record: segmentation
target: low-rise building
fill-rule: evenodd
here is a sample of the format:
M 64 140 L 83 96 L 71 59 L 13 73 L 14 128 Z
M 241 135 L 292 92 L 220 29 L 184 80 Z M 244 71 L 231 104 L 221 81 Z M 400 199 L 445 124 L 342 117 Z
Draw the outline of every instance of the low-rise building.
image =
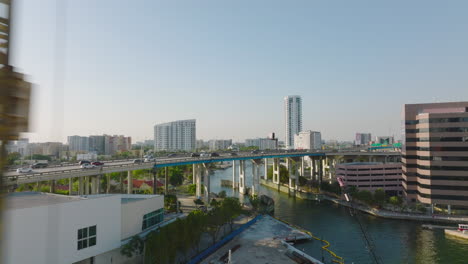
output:
M 4 216 L 5 225 L 10 228 L 4 230 L 2 241 L 9 241 L 4 246 L 0 261 L 5 264 L 30 263 L 40 264 L 61 263 L 97 264 L 102 263 L 133 263 L 141 261 L 141 256 L 135 256 L 135 259 L 129 259 L 121 255 L 120 250 L 121 245 L 126 243 L 132 236 L 145 234 L 150 230 L 155 228 L 164 220 L 164 197 L 159 195 L 123 195 L 119 194 L 109 195 L 68 196 L 46 193 L 26 192 L 8 194 Z
M 301 150 L 314 150 L 321 149 L 322 145 L 321 133 L 320 132 L 308 130 L 309 131 L 304 131 L 297 133 L 299 134 L 294 135 L 294 149 Z
M 219 150 L 225 150 L 229 148 L 232 144 L 232 139 L 228 139 L 230 140 L 210 140 L 208 143 L 210 151 Z
M 402 163 L 389 163 L 367 162 L 355 162 L 353 163 L 347 163 L 337 164 L 335 169 L 336 173 L 336 177 L 341 177 L 347 186 L 354 186 L 361 190 L 367 190 L 372 192 L 380 188 L 384 190 L 389 195 L 401 195 L 403 190 L 402 183 Z
M 245 146 L 248 147 L 256 147 L 260 150 L 274 150 L 278 148 L 278 141 L 277 139 L 263 138 L 258 138 L 254 139 L 246 139 L 245 142 Z

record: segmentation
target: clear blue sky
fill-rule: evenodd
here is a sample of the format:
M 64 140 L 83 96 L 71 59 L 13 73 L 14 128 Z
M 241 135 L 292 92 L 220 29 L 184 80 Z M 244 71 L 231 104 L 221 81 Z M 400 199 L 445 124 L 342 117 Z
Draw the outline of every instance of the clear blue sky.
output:
M 253 137 L 262 137 L 273 131 L 284 139 L 283 97 L 292 93 L 303 96 L 303 128 L 320 131 L 325 139 L 352 140 L 356 131 L 370 132 L 374 135 L 400 134 L 400 116 L 402 105 L 407 103 L 468 100 L 468 1 L 270 1 L 208 1 L 68 0 L 67 19 L 65 83 L 61 93 L 53 87 L 55 38 L 56 0 L 20 0 L 17 5 L 13 64 L 26 73 L 35 84 L 33 108 L 32 139 L 36 141 L 55 140 L 64 141 L 67 135 L 120 134 L 133 136 L 134 141 L 152 137 L 154 124 L 178 119 L 197 118 L 197 138 L 231 138 L 238 140 Z M 60 96 L 64 104 L 57 103 Z

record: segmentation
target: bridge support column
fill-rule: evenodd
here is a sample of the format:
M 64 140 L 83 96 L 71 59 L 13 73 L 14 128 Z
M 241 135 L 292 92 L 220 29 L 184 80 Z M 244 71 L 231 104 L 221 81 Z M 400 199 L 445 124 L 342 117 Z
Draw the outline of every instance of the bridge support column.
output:
M 449 205 L 451 204 L 447 205 L 447 209 L 448 215 L 451 215 L 451 205 Z
M 257 195 L 259 194 L 260 176 L 260 164 L 261 160 L 252 160 L 252 167 L 253 181 L 251 193 L 252 196 Z
M 239 193 L 244 194 L 246 194 L 245 181 L 245 162 L 244 160 L 240 160 L 239 163 Z
M 168 167 L 165 167 L 165 179 L 164 190 L 164 194 L 167 195 L 168 193 L 169 178 L 168 173 Z
M 110 192 L 111 182 L 111 178 L 110 173 L 106 175 L 106 183 L 107 181 L 106 190 L 106 194 L 109 194 Z
M 69 195 L 72 195 L 73 189 L 73 177 L 70 177 L 69 180 L 69 184 L 68 188 L 69 192 Z
M 301 161 L 300 172 L 300 176 L 304 177 L 305 175 L 305 157 L 303 157 L 305 156 L 301 157 Z
M 272 178 L 273 183 L 278 184 L 280 183 L 280 165 L 279 158 L 274 158 L 273 161 L 273 180 Z
M 204 163 L 203 165 L 204 169 L 204 179 L 203 183 L 204 187 L 204 195 L 206 203 L 208 206 L 210 203 L 210 184 L 209 169 L 208 164 Z
M 237 183 L 236 185 L 237 180 L 236 169 L 236 162 L 234 159 L 232 162 L 232 169 L 233 173 L 232 178 L 232 187 L 234 191 L 237 187 Z
M 89 186 L 90 188 L 89 176 L 85 176 L 84 182 L 85 186 L 85 195 L 89 195 L 90 194 L 90 190 Z
M 55 193 L 55 185 L 56 181 L 55 180 L 51 180 L 49 181 L 50 189 L 50 193 Z
M 268 158 L 265 158 L 264 161 L 264 180 L 267 180 L 268 178 Z
M 152 169 L 153 183 L 153 194 L 157 194 L 157 169 L 155 168 Z M 193 174 L 193 177 L 195 177 L 195 174 Z
M 200 164 L 195 164 L 195 168 L 196 168 L 195 172 L 196 184 L 196 197 L 199 199 L 201 199 L 201 179 Z
M 78 177 L 78 195 L 82 195 L 84 194 L 84 190 L 83 177 Z
M 294 191 L 297 189 L 298 180 L 297 171 L 294 167 L 293 160 L 288 158 L 286 159 L 287 169 L 289 173 L 289 192 Z
M 316 180 L 317 177 L 316 176 L 317 171 L 316 166 L 316 159 L 315 157 L 311 157 L 312 161 L 311 168 L 311 178 L 312 180 Z
M 94 194 L 99 194 L 101 193 L 100 188 L 101 179 L 101 175 L 98 175 L 93 177 L 94 179 L 93 183 L 94 187 Z
M 318 173 L 319 171 L 318 180 L 319 184 L 321 184 L 323 179 L 324 172 L 325 166 L 324 167 L 325 159 L 322 157 L 321 156 L 319 162 L 319 166 Z
M 127 194 L 132 194 L 133 192 L 133 184 L 132 171 L 127 171 Z
M 122 193 L 123 195 L 124 191 L 124 182 L 122 174 L 121 173 L 119 177 L 120 185 L 120 193 Z
M 196 164 L 192 164 L 192 178 L 193 184 L 196 184 L 196 175 L 195 177 L 196 171 Z

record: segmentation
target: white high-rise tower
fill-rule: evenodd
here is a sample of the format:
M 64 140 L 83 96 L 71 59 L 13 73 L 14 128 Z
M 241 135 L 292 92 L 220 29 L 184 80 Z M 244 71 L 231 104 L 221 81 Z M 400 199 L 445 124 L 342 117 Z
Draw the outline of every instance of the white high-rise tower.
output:
M 302 101 L 300 96 L 294 95 L 296 96 L 287 96 L 284 98 L 285 114 L 285 119 L 286 137 L 285 144 L 288 149 L 294 149 L 294 135 L 302 131 Z

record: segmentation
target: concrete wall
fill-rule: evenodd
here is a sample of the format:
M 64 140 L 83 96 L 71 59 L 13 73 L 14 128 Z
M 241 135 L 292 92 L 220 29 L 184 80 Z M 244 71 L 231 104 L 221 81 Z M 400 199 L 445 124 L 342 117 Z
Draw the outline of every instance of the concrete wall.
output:
M 164 196 L 155 196 L 152 198 L 148 198 L 148 195 L 142 195 L 140 196 L 147 199 L 134 201 L 122 204 L 122 209 L 121 220 L 122 224 L 121 229 L 121 239 L 123 240 L 142 232 L 142 226 L 143 216 L 146 214 L 164 207 Z M 135 198 L 139 198 L 139 195 L 132 195 L 131 197 Z
M 120 220 L 120 196 L 110 196 L 97 199 L 82 200 L 51 205 L 5 211 L 5 217 L 6 225 L 10 228 L 5 231 L 3 242 L 4 246 L 2 263 L 9 263 L 13 264 L 24 263 L 44 264 L 59 263 L 74 263 L 120 247 Z M 80 250 L 77 249 L 77 229 L 97 225 L 97 245 Z

